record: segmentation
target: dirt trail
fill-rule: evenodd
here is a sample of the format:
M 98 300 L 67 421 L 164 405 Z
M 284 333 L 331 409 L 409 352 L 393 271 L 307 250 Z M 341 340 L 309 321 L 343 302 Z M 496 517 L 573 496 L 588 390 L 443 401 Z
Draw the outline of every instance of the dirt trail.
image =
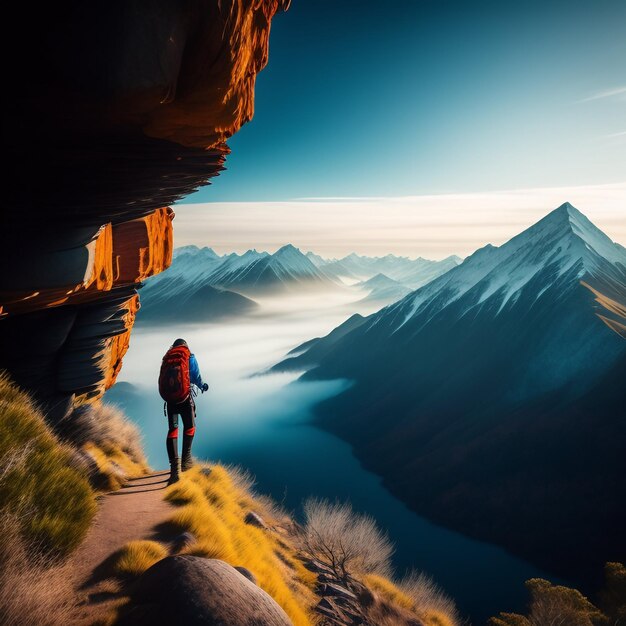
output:
M 99 510 L 85 539 L 72 557 L 72 569 L 77 593 L 84 597 L 78 624 L 90 624 L 110 611 L 119 597 L 119 583 L 108 577 L 107 559 L 129 541 L 144 539 L 162 539 L 158 526 L 172 514 L 173 506 L 163 500 L 163 492 L 167 485 L 169 472 L 159 471 L 144 477 L 131 480 L 118 491 L 111 492 L 99 498 Z

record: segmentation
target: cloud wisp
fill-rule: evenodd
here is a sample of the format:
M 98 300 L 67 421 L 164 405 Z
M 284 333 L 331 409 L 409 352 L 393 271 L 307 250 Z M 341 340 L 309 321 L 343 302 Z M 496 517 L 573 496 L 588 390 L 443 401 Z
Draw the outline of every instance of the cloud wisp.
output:
M 582 103 L 605 99 L 610 98 L 618 97 L 626 99 L 626 86 L 623 86 L 614 88 L 600 91 L 578 101 Z

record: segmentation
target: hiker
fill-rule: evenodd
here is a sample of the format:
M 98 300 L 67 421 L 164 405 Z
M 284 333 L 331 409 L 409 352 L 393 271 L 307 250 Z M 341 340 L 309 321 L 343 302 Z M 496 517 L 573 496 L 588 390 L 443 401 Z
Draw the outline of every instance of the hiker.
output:
M 196 358 L 190 351 L 185 340 L 180 338 L 175 340 L 163 358 L 159 378 L 159 392 L 165 403 L 164 411 L 168 419 L 168 432 L 166 440 L 166 446 L 170 467 L 170 476 L 167 484 L 173 484 L 179 480 L 179 472 L 189 470 L 193 464 L 191 453 L 192 442 L 195 432 L 195 404 L 193 398 L 195 393 L 191 385 L 194 385 L 204 393 L 209 388 L 207 383 L 203 383 Z M 179 462 L 178 451 L 178 415 L 182 417 L 183 427 L 182 463 Z

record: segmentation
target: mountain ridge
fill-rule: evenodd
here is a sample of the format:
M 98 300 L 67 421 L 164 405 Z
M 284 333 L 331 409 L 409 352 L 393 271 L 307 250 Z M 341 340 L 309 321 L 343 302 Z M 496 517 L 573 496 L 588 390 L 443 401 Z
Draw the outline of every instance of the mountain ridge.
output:
M 590 510 L 595 506 L 612 510 L 625 491 L 610 478 L 622 474 L 626 467 L 613 448 L 582 435 L 584 421 L 569 423 L 566 415 L 581 413 L 581 402 L 594 407 L 605 431 L 624 441 L 623 410 L 626 392 L 621 392 L 621 401 L 597 390 L 602 379 L 616 380 L 626 358 L 626 344 L 622 332 L 626 318 L 626 268 L 621 247 L 609 248 L 609 261 L 595 250 L 610 245 L 570 205 L 563 205 L 500 247 L 485 246 L 445 274 L 371 316 L 339 338 L 323 337 L 280 366 L 308 365 L 302 380 L 342 378 L 354 383 L 341 394 L 320 404 L 315 411 L 318 424 L 349 441 L 364 464 L 382 475 L 387 485 L 418 511 L 479 538 L 500 542 L 511 550 L 566 575 L 587 575 L 615 556 L 610 549 L 624 550 L 623 541 L 617 538 L 616 517 Z M 552 530 L 565 523 L 556 501 L 575 527 L 567 538 L 578 537 L 581 545 L 574 547 Z M 570 481 L 576 459 L 584 459 L 588 472 L 578 492 Z M 536 467 L 547 483 L 542 498 L 532 491 L 535 480 L 522 480 L 535 472 Z M 522 507 L 530 497 L 545 509 L 541 523 Z M 514 481 L 515 487 L 501 493 L 500 482 Z M 407 479 L 417 474 L 427 477 L 426 483 Z M 557 425 L 568 427 L 567 437 L 558 431 Z M 509 533 L 500 532 L 498 524 L 509 525 Z M 593 539 L 584 539 L 584 531 L 594 533 Z M 511 459 L 522 459 L 518 468 Z

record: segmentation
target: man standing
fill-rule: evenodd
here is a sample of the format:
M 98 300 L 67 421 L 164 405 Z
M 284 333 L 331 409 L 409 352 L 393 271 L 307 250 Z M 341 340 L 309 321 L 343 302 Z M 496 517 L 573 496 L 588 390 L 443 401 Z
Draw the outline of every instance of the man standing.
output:
M 170 476 L 167 484 L 173 484 L 179 480 L 179 472 L 188 470 L 193 464 L 191 453 L 191 448 L 195 430 L 195 405 L 193 398 L 191 385 L 194 385 L 203 392 L 208 391 L 208 384 L 202 381 L 198 363 L 195 357 L 190 351 L 186 341 L 182 339 L 176 339 L 163 358 L 159 378 L 159 391 L 166 404 L 166 412 L 168 420 L 168 432 L 166 440 L 166 446 L 170 467 Z M 182 452 L 182 465 L 179 465 L 178 448 L 178 415 L 182 418 L 184 428 Z

